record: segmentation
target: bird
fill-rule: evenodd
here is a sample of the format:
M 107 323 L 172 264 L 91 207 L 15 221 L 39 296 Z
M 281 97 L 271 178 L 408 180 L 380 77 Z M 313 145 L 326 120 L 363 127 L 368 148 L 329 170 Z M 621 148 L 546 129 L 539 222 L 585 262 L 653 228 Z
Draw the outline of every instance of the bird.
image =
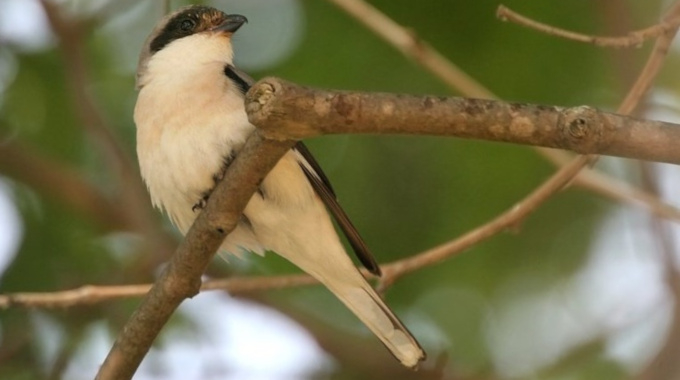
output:
M 152 204 L 166 213 L 181 233 L 185 234 L 205 205 L 212 191 L 255 128 L 248 120 L 244 104 L 245 94 L 254 82 L 249 76 L 234 66 L 232 37 L 247 20 L 245 16 L 227 13 L 212 7 L 191 4 L 168 14 L 157 23 L 144 44 L 139 59 L 136 78 L 137 98 L 134 110 L 137 140 L 137 153 L 141 175 L 148 189 Z M 263 254 L 267 250 L 277 253 L 316 279 L 328 289 L 365 324 L 404 366 L 414 369 L 427 357 L 420 344 L 370 285 L 347 254 L 331 220 L 332 214 L 362 264 L 375 275 L 381 275 L 380 267 L 339 203 L 328 178 L 303 142 L 298 142 L 280 160 L 263 180 L 249 201 L 236 227 L 220 246 L 220 252 L 238 255 L 248 252 Z

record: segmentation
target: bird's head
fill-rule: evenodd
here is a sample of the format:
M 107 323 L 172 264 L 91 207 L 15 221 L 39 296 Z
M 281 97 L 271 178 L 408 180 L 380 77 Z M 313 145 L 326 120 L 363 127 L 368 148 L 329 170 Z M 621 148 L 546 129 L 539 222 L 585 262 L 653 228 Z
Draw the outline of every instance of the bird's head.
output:
M 147 39 L 140 55 L 137 73 L 138 88 L 143 86 L 143 78 L 148 70 L 150 62 L 159 56 L 164 60 L 179 60 L 183 59 L 200 61 L 204 60 L 221 59 L 228 63 L 232 62 L 232 55 L 231 36 L 248 20 L 245 16 L 234 14 L 228 14 L 212 7 L 196 5 L 191 5 L 179 9 L 160 20 Z

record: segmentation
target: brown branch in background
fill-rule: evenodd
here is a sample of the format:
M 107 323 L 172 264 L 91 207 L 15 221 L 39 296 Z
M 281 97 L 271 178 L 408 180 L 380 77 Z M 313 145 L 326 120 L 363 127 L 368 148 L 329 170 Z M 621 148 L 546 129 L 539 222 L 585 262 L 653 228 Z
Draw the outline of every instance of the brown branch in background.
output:
M 312 89 L 274 78 L 265 78 L 254 85 L 245 101 L 250 120 L 272 138 L 288 137 L 298 139 L 319 135 L 345 133 L 354 134 L 418 134 L 460 137 L 573 150 L 583 154 L 600 154 L 680 164 L 680 150 L 676 147 L 680 138 L 680 126 L 671 123 L 643 120 L 596 110 L 586 106 L 569 108 L 512 103 L 491 100 L 337 91 Z
M 638 77 L 632 89 L 627 94 L 619 110 L 620 113 L 628 114 L 632 114 L 639 103 L 637 100 L 641 99 L 648 91 L 654 79 L 658 74 L 668 53 L 670 46 L 678 31 L 680 24 L 680 1 L 676 1 L 668 10 L 662 19 L 662 22 L 675 26 L 666 30 L 657 38 L 652 51 L 641 73 Z
M 363 0 L 329 0 L 361 23 L 399 51 L 405 56 L 422 66 L 438 77 L 453 90 L 469 97 L 492 99 L 497 98 L 492 92 L 476 81 L 447 59 L 435 49 L 418 38 L 414 32 L 398 24 L 374 7 Z M 615 180 L 603 173 L 590 169 L 585 169 L 574 179 L 574 184 L 597 192 L 610 198 L 615 193 L 614 199 L 619 200 L 637 207 L 644 207 L 650 212 L 654 213 L 662 209 L 674 209 L 677 213 L 678 209 L 660 200 L 651 194 L 647 194 L 639 190 L 633 191 L 621 191 L 616 186 L 620 181 Z M 559 167 L 567 164 L 572 158 L 568 153 L 557 150 L 542 148 L 535 148 L 542 156 L 555 165 Z M 664 207 L 657 207 L 662 203 Z
M 86 63 L 83 39 L 87 31 L 81 20 L 66 19 L 62 14 L 60 6 L 48 0 L 40 0 L 43 8 L 53 30 L 59 39 L 59 45 L 63 58 L 67 82 L 70 86 L 70 93 L 74 98 L 74 111 L 79 118 L 82 126 L 94 139 L 95 143 L 101 147 L 104 153 L 104 157 L 112 170 L 122 177 L 133 177 L 137 175 L 125 174 L 125 172 L 137 173 L 130 158 L 123 150 L 97 106 L 95 101 L 88 91 L 88 84 L 93 82 L 89 76 L 89 68 Z
M 674 311 L 669 330 L 666 336 L 666 340 L 660 350 L 636 378 L 644 380 L 654 380 L 677 379 L 680 375 L 680 363 L 677 359 L 677 354 L 680 350 L 680 313 L 676 307 L 680 303 L 680 275 L 676 269 L 675 260 L 677 248 L 674 242 L 673 233 L 669 225 L 660 219 L 652 217 L 649 221 L 649 232 L 654 238 L 654 242 L 657 246 L 657 250 L 661 253 L 660 258 L 663 264 L 665 278 L 668 290 L 676 306 Z M 659 178 L 656 163 L 640 162 L 643 185 L 652 193 L 661 194 L 659 187 Z
M 589 157 L 582 156 L 563 168 L 526 198 L 498 217 L 452 241 L 420 253 L 412 257 L 381 266 L 383 275 L 380 279 L 381 288 L 390 285 L 399 278 L 416 270 L 435 264 L 462 252 L 472 246 L 518 224 L 539 206 L 567 184 L 580 169 L 588 163 Z M 88 304 L 120 298 L 139 296 L 146 294 L 152 285 L 110 286 L 86 286 L 70 291 L 42 293 L 21 293 L 0 295 L 0 310 L 12 307 L 41 307 L 45 308 L 66 307 L 82 304 Z M 316 280 L 305 274 L 267 277 L 246 277 L 207 281 L 200 289 L 204 291 L 220 289 L 226 290 L 233 294 L 317 284 Z
M 206 207 L 196 220 L 159 278 L 119 334 L 96 378 L 102 380 L 119 379 L 131 379 L 159 332 L 182 301 L 193 296 L 199 291 L 201 284 L 201 277 L 217 249 L 224 239 L 235 227 L 247 203 L 261 181 L 276 163 L 294 144 L 292 140 L 279 141 L 264 139 L 257 131 L 249 138 L 241 151 L 228 168 L 223 179 L 217 186 L 208 201 Z
M 510 9 L 504 5 L 499 5 L 496 15 L 500 20 L 512 22 L 541 32 L 546 34 L 580 42 L 588 43 L 604 47 L 626 48 L 639 46 L 646 40 L 658 37 L 677 28 L 680 24 L 680 20 L 668 20 L 640 30 L 630 32 L 625 36 L 609 37 L 588 35 L 567 30 L 533 20 Z
M 106 229 L 127 229 L 127 219 L 111 201 L 102 195 L 100 191 L 82 179 L 80 175 L 68 167 L 58 164 L 54 160 L 43 157 L 28 147 L 12 140 L 0 142 L 0 173 L 25 184 L 29 186 L 43 196 L 61 201 L 69 209 L 86 216 L 89 220 L 94 221 Z
M 629 204 L 658 217 L 674 221 L 679 223 L 680 209 L 662 201 L 658 196 L 642 190 L 616 178 L 608 177 L 603 176 L 600 172 L 585 167 L 578 176 L 581 178 L 587 178 L 587 181 L 581 182 L 581 187 L 587 190 L 592 190 L 602 194 L 620 202 Z
M 492 220 L 468 232 L 456 239 L 431 249 L 420 254 L 400 261 L 391 265 L 381 267 L 383 275 L 380 279 L 380 287 L 384 288 L 392 284 L 401 277 L 422 268 L 442 261 L 464 251 L 468 248 L 501 232 L 509 229 L 519 224 L 538 207 L 563 188 L 568 185 L 581 169 L 589 163 L 591 158 L 587 156 L 578 156 L 569 164 L 564 166 L 522 200 L 509 209 Z
M 397 49 L 404 55 L 412 59 L 436 75 L 450 87 L 469 97 L 491 99 L 496 98 L 490 91 L 451 62 L 444 56 L 424 41 L 418 38 L 415 33 L 399 25 L 376 8 L 362 0 L 329 0 L 361 22 L 372 31 Z
M 51 292 L 25 292 L 0 295 L 0 309 L 7 309 L 13 307 L 36 308 L 66 308 L 81 305 L 89 305 L 113 300 L 145 296 L 151 288 L 153 284 L 140 284 L 137 285 L 103 286 L 87 285 L 71 290 Z M 201 285 L 200 291 L 223 290 L 227 291 L 231 294 L 237 294 L 318 284 L 318 282 L 310 276 L 305 274 L 295 275 L 236 277 L 208 280 Z
M 680 313 L 678 306 L 680 299 L 680 275 L 675 264 L 675 259 L 677 252 L 677 247 L 674 243 L 672 232 L 668 224 L 657 218 L 651 218 L 650 223 L 650 233 L 656 235 L 664 265 L 666 282 L 675 305 L 673 316 L 667 338 L 660 350 L 640 374 L 639 378 L 646 380 L 656 380 L 676 378 L 680 375 L 680 365 L 677 359 L 677 354 L 680 349 Z M 638 78 L 639 88 L 636 93 L 630 92 L 625 100 L 633 98 L 637 95 L 641 97 L 647 90 L 651 81 L 648 77 L 654 77 L 659 71 L 663 61 L 677 33 L 678 27 L 667 31 L 658 38 L 642 75 Z M 641 167 L 644 183 L 651 193 L 660 195 L 659 178 L 654 164 L 642 162 Z M 680 18 L 680 1 L 677 1 L 669 10 L 664 17 L 664 22 L 677 22 Z M 633 104 L 631 110 L 636 109 Z
M 371 95 L 353 93 L 354 98 L 348 97 L 348 93 L 313 90 L 271 78 L 258 82 L 248 94 L 248 112 L 257 124 L 267 122 L 267 129 L 302 137 L 308 137 L 322 133 L 347 132 L 369 132 L 368 128 L 373 128 L 372 132 L 379 132 L 384 125 L 390 126 L 389 133 L 403 132 L 408 128 L 425 125 L 426 129 L 419 132 L 435 134 L 454 134 L 456 129 L 440 125 L 442 120 L 428 120 L 424 123 L 414 123 L 395 112 L 409 109 L 405 104 L 394 105 L 394 101 L 405 101 L 417 108 L 427 105 L 427 113 L 441 117 L 428 97 L 423 98 L 385 94 Z M 590 157 L 580 157 L 565 167 L 512 208 L 488 223 L 473 230 L 457 239 L 413 256 L 381 267 L 384 274 L 381 285 L 387 286 L 403 275 L 453 256 L 481 241 L 517 224 L 551 196 L 567 184 L 575 174 L 589 162 Z M 148 285 L 124 287 L 87 287 L 65 292 L 34 294 L 17 294 L 0 296 L 0 307 L 21 306 L 45 307 L 68 306 L 78 303 L 88 303 L 147 293 Z M 566 111 L 557 107 L 543 107 L 521 106 L 498 102 L 451 98 L 437 99 L 442 104 L 452 101 L 463 102 L 455 107 L 439 110 L 453 115 L 449 122 L 457 117 L 469 123 L 474 115 L 465 115 L 472 110 L 485 110 L 481 115 L 493 115 L 491 122 L 507 121 L 503 124 L 510 126 L 516 124 L 506 118 L 521 118 L 525 126 L 533 118 L 548 117 L 547 121 L 534 120 L 536 124 L 554 125 L 560 118 L 555 113 Z M 273 277 L 237 278 L 206 283 L 202 289 L 226 289 L 234 293 L 311 284 L 315 281 L 305 275 Z M 379 101 L 380 107 L 363 105 L 364 98 L 369 102 Z M 486 133 L 484 123 L 469 128 Z M 659 205 L 659 213 L 674 215 L 673 210 L 667 210 Z M 622 107 L 633 107 L 638 99 L 631 98 L 631 103 L 626 102 Z M 635 120 L 616 115 L 608 114 L 622 120 Z M 384 121 L 385 114 L 398 120 Z M 509 137 L 518 131 L 508 127 Z M 584 119 L 577 117 L 579 128 L 588 125 L 579 123 Z M 651 78 L 648 73 L 642 72 L 640 77 Z M 352 110 L 362 110 L 360 115 L 353 114 Z M 389 103 L 379 96 L 391 97 Z M 422 121 L 424 116 L 410 116 Z M 274 122 L 269 124 L 269 116 L 274 117 Z M 520 134 L 520 138 L 528 138 L 526 134 Z M 369 109 L 379 115 L 370 115 Z M 635 90 L 640 84 L 636 84 L 631 91 Z M 495 115 L 500 111 L 504 116 Z M 326 119 L 329 115 L 335 119 Z M 503 141 L 511 138 L 506 136 Z
M 116 202 L 131 226 L 146 236 L 149 247 L 148 251 L 164 259 L 173 248 L 159 226 L 150 204 L 149 199 L 135 165 L 129 154 L 122 149 L 122 145 L 112 133 L 112 128 L 107 122 L 89 89 L 89 84 L 94 82 L 90 79 L 83 38 L 87 35 L 87 29 L 83 20 L 64 18 L 60 5 L 48 0 L 40 0 L 52 28 L 59 39 L 66 77 L 73 100 L 74 111 L 79 118 L 82 126 L 89 134 L 100 148 L 109 167 L 116 176 L 116 181 L 119 185 L 119 193 Z

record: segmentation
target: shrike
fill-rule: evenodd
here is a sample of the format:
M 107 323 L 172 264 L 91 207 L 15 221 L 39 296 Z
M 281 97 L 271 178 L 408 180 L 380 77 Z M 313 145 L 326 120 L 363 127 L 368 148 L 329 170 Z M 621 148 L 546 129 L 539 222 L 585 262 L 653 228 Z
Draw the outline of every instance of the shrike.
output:
M 231 37 L 247 20 L 244 16 L 226 13 L 207 6 L 189 6 L 180 9 L 162 19 L 149 36 L 141 53 L 137 74 L 138 97 L 134 113 L 137 130 L 137 152 L 142 176 L 148 188 L 153 204 L 166 212 L 182 233 L 186 233 L 228 166 L 255 128 L 247 119 L 244 104 L 244 96 L 253 81 L 234 67 Z M 379 276 L 380 269 L 358 233 L 338 203 L 327 177 L 302 143 L 298 143 L 277 164 L 263 181 L 247 205 L 237 227 L 224 241 L 220 251 L 236 254 L 247 251 L 263 254 L 265 250 L 274 251 L 317 279 L 340 299 L 382 342 L 403 365 L 415 368 L 426 355 L 416 340 L 366 281 L 347 255 L 333 226 L 327 210 L 333 215 L 362 263 L 370 271 Z

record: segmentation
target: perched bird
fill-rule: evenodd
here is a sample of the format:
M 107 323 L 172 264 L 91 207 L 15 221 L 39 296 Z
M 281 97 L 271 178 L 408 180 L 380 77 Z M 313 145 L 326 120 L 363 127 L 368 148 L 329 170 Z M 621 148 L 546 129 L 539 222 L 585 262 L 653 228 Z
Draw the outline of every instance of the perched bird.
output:
M 162 19 L 149 36 L 141 53 L 137 74 L 138 97 L 134 113 L 137 130 L 137 152 L 142 176 L 148 188 L 153 204 L 166 212 L 182 233 L 186 233 L 205 204 L 211 192 L 254 129 L 247 119 L 244 104 L 244 95 L 253 82 L 249 77 L 234 67 L 231 37 L 247 20 L 244 16 L 226 13 L 210 7 L 193 5 L 179 9 Z M 362 276 L 346 253 L 334 228 L 327 210 L 333 215 L 362 263 L 372 272 L 379 275 L 381 270 L 338 202 L 328 180 L 317 163 L 302 143 L 298 143 L 277 164 L 264 180 L 250 200 L 237 227 L 225 240 L 221 247 L 222 251 L 236 254 L 247 251 L 263 254 L 265 250 L 274 251 L 317 279 L 333 293 L 372 331 L 403 365 L 415 368 L 426 354 L 415 339 Z

